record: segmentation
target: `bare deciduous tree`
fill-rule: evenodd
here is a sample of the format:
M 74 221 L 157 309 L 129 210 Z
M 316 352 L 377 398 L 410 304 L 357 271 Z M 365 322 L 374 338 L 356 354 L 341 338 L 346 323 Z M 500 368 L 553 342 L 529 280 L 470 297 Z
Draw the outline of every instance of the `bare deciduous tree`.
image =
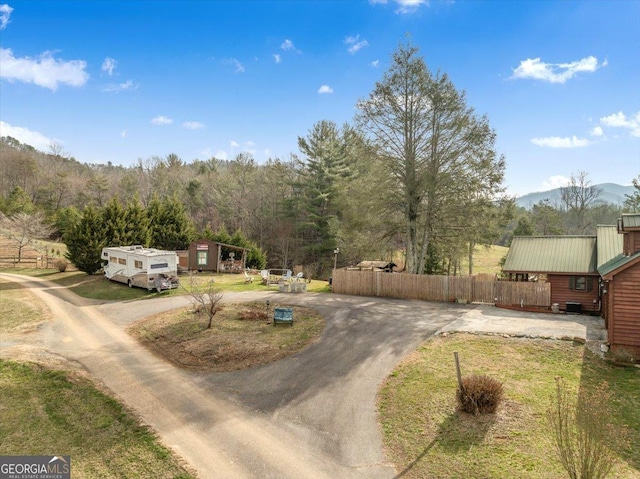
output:
M 202 282 L 197 281 L 195 273 L 189 274 L 189 286 L 187 291 L 196 312 L 206 312 L 208 320 L 207 329 L 211 328 L 213 319 L 217 312 L 221 310 L 221 303 L 223 296 L 222 292 L 218 289 L 213 280 Z
M 547 418 L 552 431 L 554 443 L 561 463 L 570 479 L 603 479 L 609 475 L 616 461 L 616 450 L 623 448 L 626 442 L 626 435 L 612 426 L 609 405 L 612 399 L 606 383 L 597 387 L 592 391 L 587 391 L 583 388 L 579 391 L 577 404 L 574 404 L 564 381 L 560 378 L 556 378 L 556 390 L 554 406 L 548 410 Z
M 18 251 L 18 262 L 20 262 L 22 257 L 23 249 L 34 241 L 35 239 L 46 238 L 55 230 L 45 222 L 44 214 L 38 213 L 30 215 L 26 213 L 21 212 L 10 216 L 5 216 L 0 213 L 0 231 L 5 236 L 14 244 Z
M 574 217 L 574 233 L 584 234 L 589 226 L 586 222 L 586 211 L 597 201 L 603 190 L 592 185 L 588 177 L 588 173 L 581 171 L 576 175 L 571 175 L 568 185 L 561 188 L 561 199 L 569 214 Z

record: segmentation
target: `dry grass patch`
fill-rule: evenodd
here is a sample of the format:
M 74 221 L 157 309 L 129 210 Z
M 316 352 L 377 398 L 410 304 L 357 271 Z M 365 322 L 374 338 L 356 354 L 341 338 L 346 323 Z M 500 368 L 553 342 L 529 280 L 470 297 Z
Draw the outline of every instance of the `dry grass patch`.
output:
M 222 310 L 215 315 L 211 329 L 206 329 L 207 321 L 206 314 L 193 313 L 193 308 L 185 308 L 160 314 L 144 319 L 129 327 L 127 331 L 155 353 L 180 367 L 191 369 L 221 372 L 237 370 L 260 365 L 275 361 L 298 352 L 319 339 L 324 328 L 324 319 L 316 312 L 308 308 L 294 307 L 294 325 L 271 325 L 273 308 L 281 305 L 271 305 L 270 314 L 266 315 L 266 307 L 264 303 L 251 303 L 235 304 L 225 303 Z
M 0 278 L 0 334 L 21 333 L 30 332 L 41 322 L 51 319 L 51 314 L 45 303 L 23 286 L 15 282 Z

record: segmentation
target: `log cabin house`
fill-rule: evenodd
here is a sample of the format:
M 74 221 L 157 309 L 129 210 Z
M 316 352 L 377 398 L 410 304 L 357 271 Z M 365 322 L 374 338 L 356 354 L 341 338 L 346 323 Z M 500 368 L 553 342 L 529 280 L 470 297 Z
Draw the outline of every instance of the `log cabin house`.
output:
M 566 312 L 578 312 L 599 313 L 604 317 L 608 335 L 608 342 L 613 350 L 624 348 L 633 353 L 636 358 L 640 358 L 640 213 L 622 215 L 617 226 L 598 226 L 596 235 L 576 236 L 514 237 L 502 271 L 510 280 L 527 281 L 533 280 L 548 281 L 551 285 L 551 304 L 557 304 L 559 309 Z
M 623 214 L 618 221 L 617 229 L 623 240 L 622 252 L 609 260 L 598 268 L 602 283 L 602 312 L 608 333 L 608 342 L 613 350 L 625 348 L 630 351 L 636 359 L 640 359 L 640 213 L 636 214 Z

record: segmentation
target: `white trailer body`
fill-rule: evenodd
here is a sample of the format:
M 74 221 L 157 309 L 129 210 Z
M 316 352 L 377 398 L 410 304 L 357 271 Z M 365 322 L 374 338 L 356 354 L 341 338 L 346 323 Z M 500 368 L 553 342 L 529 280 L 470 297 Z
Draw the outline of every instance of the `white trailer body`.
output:
M 101 257 L 104 275 L 108 279 L 126 284 L 130 287 L 140 287 L 151 291 L 155 289 L 159 291 L 178 287 L 177 270 L 178 258 L 176 252 L 153 249 L 146 249 L 139 245 L 111 247 L 103 248 Z

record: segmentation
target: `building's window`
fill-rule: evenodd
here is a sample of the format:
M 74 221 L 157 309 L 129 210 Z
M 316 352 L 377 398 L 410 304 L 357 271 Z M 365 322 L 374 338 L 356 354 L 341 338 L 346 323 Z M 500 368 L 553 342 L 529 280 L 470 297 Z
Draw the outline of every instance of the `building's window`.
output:
M 137 269 L 141 269 L 143 268 L 143 264 L 142 261 L 138 260 L 134 260 L 134 267 Z
M 126 259 L 122 258 L 118 258 L 118 263 L 122 265 L 126 265 L 127 263 Z
M 591 291 L 593 287 L 593 278 L 586 276 L 569 276 L 569 289 L 577 291 Z
M 197 254 L 197 265 L 200 266 L 204 266 L 208 265 L 208 251 L 198 251 Z

